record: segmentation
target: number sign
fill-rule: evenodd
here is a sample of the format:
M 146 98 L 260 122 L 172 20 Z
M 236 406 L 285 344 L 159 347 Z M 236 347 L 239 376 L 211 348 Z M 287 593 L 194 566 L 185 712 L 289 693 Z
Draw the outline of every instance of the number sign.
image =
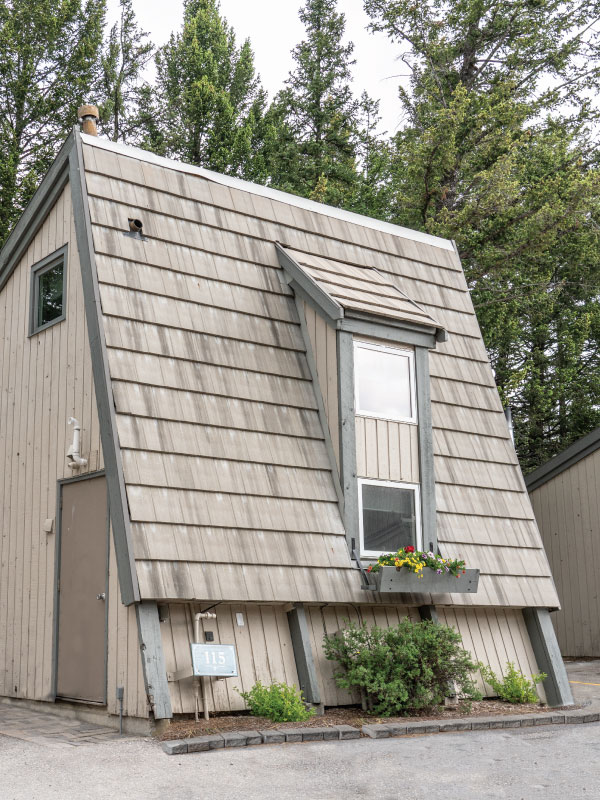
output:
M 213 676 L 234 677 L 238 675 L 236 653 L 234 645 L 191 643 L 193 671 L 194 676 Z

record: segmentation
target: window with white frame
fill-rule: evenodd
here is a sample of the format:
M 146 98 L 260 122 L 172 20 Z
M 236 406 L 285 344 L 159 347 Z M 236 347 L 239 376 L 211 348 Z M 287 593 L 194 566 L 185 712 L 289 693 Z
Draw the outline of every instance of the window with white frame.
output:
M 359 505 L 360 547 L 362 557 L 377 557 L 384 553 L 396 552 L 399 548 L 409 545 L 421 549 L 420 495 L 419 486 L 414 484 L 362 479 L 358 479 Z
M 355 406 L 357 415 L 373 417 L 396 421 L 417 423 L 414 359 L 414 351 L 407 348 L 395 347 L 360 341 L 354 342 L 355 393 Z

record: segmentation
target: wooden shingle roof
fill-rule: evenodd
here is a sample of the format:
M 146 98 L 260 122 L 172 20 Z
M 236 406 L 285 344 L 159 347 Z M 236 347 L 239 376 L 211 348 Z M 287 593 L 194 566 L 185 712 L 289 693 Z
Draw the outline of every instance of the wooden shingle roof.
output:
M 414 323 L 437 330 L 443 328 L 428 312 L 423 309 L 387 277 L 374 268 L 354 265 L 337 261 L 311 253 L 301 252 L 281 245 L 281 252 L 289 259 L 281 266 L 295 265 L 345 311 L 366 313 L 400 321 Z
M 558 599 L 505 419 L 458 256 L 450 242 L 354 215 L 99 139 L 82 136 L 86 186 L 105 338 L 141 598 L 249 601 L 378 602 L 361 590 L 359 576 L 350 561 L 296 307 L 291 291 L 282 280 L 275 242 L 312 259 L 306 267 L 339 304 L 359 304 L 351 281 L 369 276 L 366 294 L 371 312 L 382 297 L 399 314 L 415 315 L 451 334 L 430 356 L 438 538 L 443 553 L 482 568 L 479 593 L 436 597 L 437 604 L 556 607 Z M 144 240 L 127 234 L 129 216 L 143 220 Z M 423 604 L 431 599 L 420 594 L 411 601 Z

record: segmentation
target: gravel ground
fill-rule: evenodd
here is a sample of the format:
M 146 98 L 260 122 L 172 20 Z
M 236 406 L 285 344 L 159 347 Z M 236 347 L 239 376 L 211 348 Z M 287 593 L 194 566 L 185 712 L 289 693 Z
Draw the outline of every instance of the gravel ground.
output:
M 0 736 L 0 798 L 4 800 L 97 800 L 116 797 L 128 800 L 264 800 L 265 796 L 277 800 L 345 800 L 351 796 L 374 800 L 496 800 L 579 800 L 598 797 L 600 781 L 600 722 L 582 725 L 430 735 L 391 739 L 276 745 L 224 750 L 173 757 L 163 754 L 157 741 L 134 739 L 72 748 L 62 744 L 48 747 Z

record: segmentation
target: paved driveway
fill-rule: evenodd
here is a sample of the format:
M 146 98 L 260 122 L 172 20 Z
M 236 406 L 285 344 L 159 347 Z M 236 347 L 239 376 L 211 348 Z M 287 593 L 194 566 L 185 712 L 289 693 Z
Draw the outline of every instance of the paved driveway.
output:
M 390 739 L 275 745 L 216 751 L 173 757 L 165 756 L 157 742 L 138 738 L 114 739 L 114 733 L 73 722 L 64 723 L 46 714 L 29 715 L 29 722 L 0 704 L 0 800 L 197 800 L 363 800 L 538 800 L 579 800 L 600 798 L 600 723 L 440 734 Z M 576 700 L 600 699 L 600 662 L 571 662 L 568 670 Z
M 408 738 L 262 746 L 173 757 L 165 756 L 156 742 L 135 739 L 76 747 L 66 744 L 49 747 L 0 736 L 0 797 L 5 800 L 98 800 L 108 798 L 127 800 L 281 800 L 346 800 L 352 798 L 375 800 L 478 800 L 484 798 L 508 800 L 576 800 L 600 796 L 600 723 L 581 725 L 429 735 Z

